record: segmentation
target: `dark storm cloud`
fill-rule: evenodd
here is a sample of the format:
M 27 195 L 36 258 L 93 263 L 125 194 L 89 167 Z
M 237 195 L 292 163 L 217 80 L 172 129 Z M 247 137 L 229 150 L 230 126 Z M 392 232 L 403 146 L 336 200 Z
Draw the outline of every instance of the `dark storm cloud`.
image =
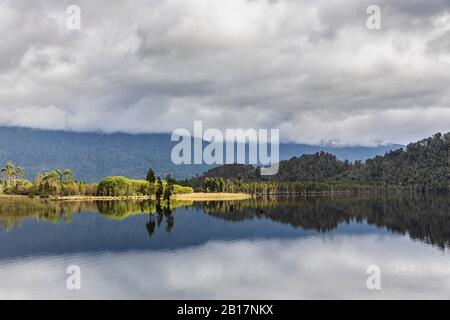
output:
M 408 142 L 436 132 L 450 130 L 450 44 L 450 0 L 415 1 L 305 1 L 228 0 L 224 1 L 199 0 L 79 1 L 82 23 L 81 30 L 67 30 L 65 9 L 73 1 L 17 1 L 0 2 L 0 31 L 3 43 L 0 49 L 0 124 L 85 131 L 168 132 L 179 127 L 191 128 L 194 120 L 204 120 L 205 126 L 221 128 L 251 127 L 280 128 L 283 140 L 311 143 L 333 141 L 337 143 L 373 145 L 382 142 Z M 380 5 L 382 15 L 382 29 L 374 31 L 366 28 L 366 8 L 372 4 Z

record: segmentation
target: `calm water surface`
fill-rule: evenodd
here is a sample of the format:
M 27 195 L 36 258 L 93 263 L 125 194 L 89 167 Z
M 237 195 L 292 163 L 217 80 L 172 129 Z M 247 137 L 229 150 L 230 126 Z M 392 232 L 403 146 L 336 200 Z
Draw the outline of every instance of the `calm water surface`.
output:
M 438 196 L 393 196 L 389 197 L 322 197 L 295 199 L 250 200 L 234 202 L 172 203 L 171 208 L 158 208 L 145 202 L 39 202 L 28 200 L 0 200 L 0 298 L 51 298 L 75 299 L 98 298 L 149 299 L 262 299 L 343 298 L 372 299 L 427 298 L 450 299 L 450 197 Z M 81 290 L 68 290 L 66 286 L 66 268 L 74 264 L 81 268 Z M 369 275 L 365 272 L 370 265 L 378 265 L 381 271 L 381 290 L 369 290 L 365 284 Z

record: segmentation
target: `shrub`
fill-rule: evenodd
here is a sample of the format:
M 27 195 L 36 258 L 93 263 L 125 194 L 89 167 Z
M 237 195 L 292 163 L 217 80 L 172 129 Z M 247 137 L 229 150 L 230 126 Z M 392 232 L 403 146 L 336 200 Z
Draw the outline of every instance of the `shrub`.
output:
M 108 177 L 102 180 L 98 185 L 96 194 L 100 196 L 144 196 L 148 194 L 149 189 L 150 185 L 148 181 L 142 180 L 133 180 L 120 176 L 115 176 L 111 177 Z
M 147 196 L 149 193 L 150 183 L 145 180 L 134 180 L 121 176 L 112 176 L 101 180 L 97 187 L 96 195 L 101 196 Z M 178 185 L 174 185 L 174 194 L 192 193 L 193 189 L 190 187 L 186 187 Z M 167 187 L 167 183 L 163 180 L 163 187 L 166 188 Z M 156 183 L 154 185 L 152 194 L 155 194 Z
M 4 191 L 7 194 L 26 195 L 30 193 L 32 189 L 33 185 L 30 181 L 22 179 L 19 179 L 15 181 L 13 185 L 9 186 L 6 187 Z
M 194 191 L 192 187 L 187 187 L 175 184 L 173 193 L 176 194 L 184 194 L 193 193 Z

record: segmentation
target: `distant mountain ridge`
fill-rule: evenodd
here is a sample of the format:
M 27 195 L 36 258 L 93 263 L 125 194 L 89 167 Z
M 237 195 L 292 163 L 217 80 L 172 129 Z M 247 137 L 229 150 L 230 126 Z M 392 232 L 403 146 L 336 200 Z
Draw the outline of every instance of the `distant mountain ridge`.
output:
M 117 133 L 111 134 L 58 131 L 11 127 L 0 127 L 0 166 L 10 160 L 24 168 L 28 178 L 33 178 L 37 173 L 57 168 L 72 168 L 77 179 L 90 182 L 94 182 L 111 175 L 123 175 L 132 178 L 144 178 L 149 166 L 155 169 L 157 175 L 164 176 L 169 173 L 179 180 L 201 174 L 212 167 L 208 165 L 176 165 L 172 163 L 170 157 L 172 148 L 178 142 L 172 142 L 169 134 L 133 134 Z M 402 147 L 401 145 L 391 145 L 375 147 L 328 147 L 297 144 L 280 144 L 280 160 L 286 160 L 296 156 L 323 151 L 335 154 L 338 159 L 347 159 L 351 161 L 368 159 Z

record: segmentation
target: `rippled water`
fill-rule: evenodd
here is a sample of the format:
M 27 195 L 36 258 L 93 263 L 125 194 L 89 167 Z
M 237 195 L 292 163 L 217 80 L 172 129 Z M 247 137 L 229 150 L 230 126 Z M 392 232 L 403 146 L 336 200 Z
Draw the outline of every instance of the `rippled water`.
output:
M 426 197 L 409 196 L 395 197 L 355 197 L 254 200 L 234 202 L 173 203 L 171 208 L 159 208 L 144 202 L 34 202 L 30 200 L 0 200 L 0 298 L 64 298 L 185 299 L 210 298 L 239 299 L 364 298 L 372 299 L 389 298 L 427 298 L 450 299 L 450 198 L 441 196 Z M 66 270 L 69 265 L 78 265 L 81 269 L 81 290 L 68 290 L 66 286 Z M 381 271 L 381 290 L 368 290 L 366 283 L 369 276 L 366 272 L 369 265 L 378 265 Z

